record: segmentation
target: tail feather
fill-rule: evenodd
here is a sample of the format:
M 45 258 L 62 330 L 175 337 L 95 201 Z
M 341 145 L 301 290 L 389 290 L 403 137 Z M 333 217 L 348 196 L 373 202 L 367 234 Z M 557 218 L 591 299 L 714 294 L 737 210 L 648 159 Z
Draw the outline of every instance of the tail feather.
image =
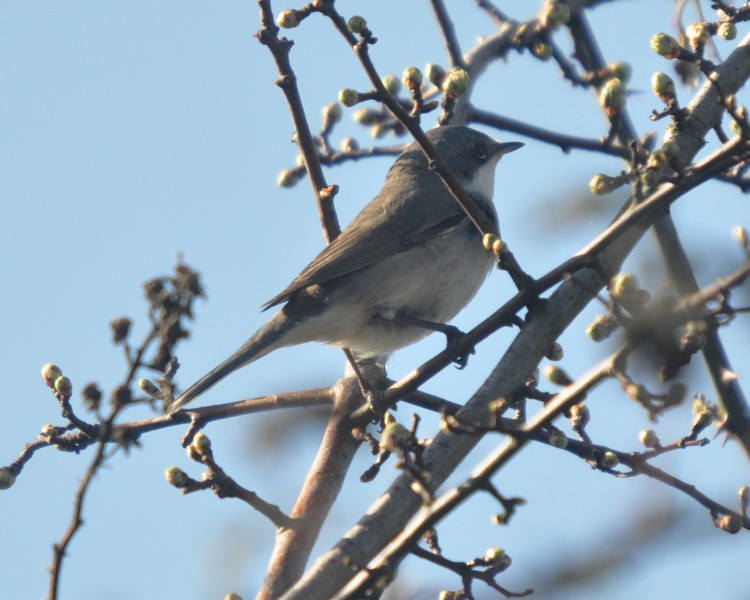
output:
M 192 385 L 172 403 L 168 407 L 167 412 L 171 414 L 179 410 L 186 404 L 205 392 L 234 371 L 258 359 L 276 349 L 294 342 L 284 342 L 285 334 L 294 326 L 294 322 L 280 311 L 228 358 Z

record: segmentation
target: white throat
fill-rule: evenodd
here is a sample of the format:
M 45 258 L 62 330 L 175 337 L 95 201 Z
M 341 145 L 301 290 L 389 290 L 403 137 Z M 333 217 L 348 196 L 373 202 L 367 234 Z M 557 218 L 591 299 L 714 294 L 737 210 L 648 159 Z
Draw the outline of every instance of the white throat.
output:
M 480 167 L 470 181 L 464 181 L 464 186 L 467 192 L 473 195 L 477 195 L 490 200 L 493 198 L 495 179 L 495 173 L 499 157 L 498 159 L 489 161 Z

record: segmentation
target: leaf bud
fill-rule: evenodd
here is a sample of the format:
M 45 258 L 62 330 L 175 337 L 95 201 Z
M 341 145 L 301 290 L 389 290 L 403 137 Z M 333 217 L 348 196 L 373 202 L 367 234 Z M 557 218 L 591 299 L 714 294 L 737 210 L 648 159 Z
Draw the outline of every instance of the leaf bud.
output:
M 675 59 L 681 54 L 682 49 L 678 41 L 670 35 L 663 33 L 658 33 L 651 37 L 651 47 L 653 51 L 662 56 L 669 59 Z
M 441 87 L 444 79 L 446 75 L 446 71 L 441 65 L 435 64 L 430 63 L 425 66 L 425 75 L 428 81 L 437 87 Z
M 296 28 L 300 22 L 299 14 L 297 10 L 290 9 L 288 10 L 284 10 L 279 13 L 276 19 L 276 24 L 280 27 L 286 29 Z
M 355 90 L 351 88 L 342 88 L 339 93 L 338 99 L 340 103 L 347 107 L 351 107 L 355 105 L 359 102 L 359 93 Z
M 676 98 L 676 90 L 674 81 L 670 76 L 663 72 L 656 72 L 652 75 L 651 82 L 652 90 L 656 96 L 666 103 L 670 100 Z
M 422 82 L 423 78 L 422 72 L 418 68 L 414 66 L 410 66 L 403 71 L 402 78 L 403 83 L 406 88 L 411 91 L 412 90 L 418 89 Z
M 351 17 L 348 21 L 347 25 L 350 32 L 355 34 L 359 34 L 363 32 L 367 26 L 367 22 L 362 16 L 356 15 Z
M 188 481 L 188 476 L 183 470 L 175 466 L 165 469 L 164 475 L 165 473 L 165 478 L 169 484 L 177 488 L 184 488 Z
M 56 392 L 65 396 L 70 396 L 72 393 L 72 382 L 67 376 L 61 376 L 56 379 L 54 384 L 54 388 Z
M 617 116 L 625 107 L 627 100 L 627 92 L 626 87 L 622 80 L 615 78 L 611 78 L 605 82 L 600 91 L 599 96 L 599 102 L 605 113 L 609 117 Z
M 460 97 L 467 93 L 471 84 L 471 78 L 466 70 L 459 68 L 454 68 L 447 72 L 441 86 L 443 93 L 451 97 Z
M 53 388 L 57 379 L 62 376 L 62 372 L 60 368 L 56 365 L 52 363 L 46 363 L 43 367 L 41 373 L 46 385 L 51 388 Z

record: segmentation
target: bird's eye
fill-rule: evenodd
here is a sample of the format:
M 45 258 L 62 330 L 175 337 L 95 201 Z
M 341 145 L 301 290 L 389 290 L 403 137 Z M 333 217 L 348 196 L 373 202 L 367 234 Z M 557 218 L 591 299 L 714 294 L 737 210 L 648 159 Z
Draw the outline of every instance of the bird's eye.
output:
M 487 152 L 485 146 L 481 143 L 476 143 L 473 149 L 474 153 L 478 158 L 482 160 L 486 159 L 487 155 Z

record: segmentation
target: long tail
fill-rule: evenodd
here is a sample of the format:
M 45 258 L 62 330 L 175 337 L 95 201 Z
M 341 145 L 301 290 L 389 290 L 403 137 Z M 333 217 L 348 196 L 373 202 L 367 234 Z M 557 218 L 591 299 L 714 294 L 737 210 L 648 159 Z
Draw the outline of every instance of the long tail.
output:
M 228 358 L 192 385 L 168 407 L 167 412 L 170 414 L 175 412 L 189 402 L 203 393 L 236 370 L 256 360 L 278 348 L 296 342 L 285 342 L 284 338 L 288 331 L 294 327 L 295 323 L 280 311 L 262 327 L 236 351 Z

